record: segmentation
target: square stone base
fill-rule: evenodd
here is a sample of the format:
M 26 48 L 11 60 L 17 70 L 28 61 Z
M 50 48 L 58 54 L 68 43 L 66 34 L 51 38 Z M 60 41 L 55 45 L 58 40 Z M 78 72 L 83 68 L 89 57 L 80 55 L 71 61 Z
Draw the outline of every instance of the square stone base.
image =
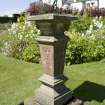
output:
M 82 100 L 74 98 L 73 98 L 68 101 L 69 102 L 63 105 L 84 105 L 84 102 Z M 20 105 L 42 105 L 40 104 L 35 101 L 34 100 L 35 97 L 31 97 L 23 102 L 25 103 Z
M 75 102 L 72 103 L 73 98 L 72 93 L 73 92 L 69 90 L 64 84 L 64 83 L 66 79 L 64 76 L 60 76 L 55 78 L 50 77 L 50 76 L 45 75 L 43 76 L 42 76 L 40 80 L 42 83 L 42 84 L 35 92 L 35 96 L 31 97 L 31 98 L 26 100 L 24 103 L 24 105 L 83 105 L 81 104 L 74 104 Z M 70 104 L 66 104 L 69 102 L 70 100 Z M 78 103 L 77 101 L 76 103 Z
M 39 90 L 36 95 L 35 100 L 36 101 L 41 105 L 64 105 L 68 100 L 72 98 L 72 96 L 71 91 L 64 91 L 66 90 L 62 91 L 62 93 L 59 93 L 59 95 L 57 97 L 53 96 L 49 93 L 50 94 L 44 94 L 46 93 L 42 92 Z
M 50 93 L 49 95 L 44 93 L 39 90 L 39 92 L 38 90 L 36 96 L 34 96 L 29 99 L 25 100 L 24 105 L 64 105 L 67 101 L 68 103 L 69 99 L 72 99 L 71 91 L 66 91 L 65 94 L 62 94 L 57 97 L 55 97 L 55 98 L 50 96 Z
M 35 92 L 35 96 L 33 97 L 32 98 L 29 105 L 36 105 L 36 102 L 40 104 L 41 105 L 64 105 L 67 101 L 68 103 L 68 100 L 72 99 L 72 91 L 70 91 L 65 85 L 64 87 L 64 82 L 66 79 L 62 74 L 61 76 L 54 78 L 52 77 L 47 75 L 43 75 L 45 76 L 42 76 L 40 80 L 42 83 L 42 84 Z

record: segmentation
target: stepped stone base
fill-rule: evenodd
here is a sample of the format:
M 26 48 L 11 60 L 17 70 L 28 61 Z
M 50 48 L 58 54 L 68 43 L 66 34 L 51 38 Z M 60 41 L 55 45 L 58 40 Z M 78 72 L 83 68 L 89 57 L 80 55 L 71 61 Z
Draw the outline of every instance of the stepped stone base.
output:
M 44 92 L 43 93 L 42 88 L 44 89 L 45 85 L 44 88 L 43 86 L 37 91 L 36 95 L 35 100 L 42 105 L 62 105 L 68 101 L 68 100 L 72 98 L 71 91 L 70 92 L 67 88 L 66 90 L 66 87 L 63 87 L 61 92 L 61 89 L 59 92 L 58 89 L 56 93 L 56 89 L 55 91 L 51 89 L 51 91 L 48 86 L 48 90 L 49 89 L 48 91 L 50 92 L 44 93 L 47 91 L 45 90 L 46 91 Z M 47 89 L 46 87 L 45 89 L 46 89 Z M 51 92 L 52 90 L 52 94 Z
M 68 101 L 69 102 L 63 105 L 84 105 L 84 102 L 83 101 L 79 99 L 73 99 L 75 98 L 71 99 L 72 100 Z M 24 104 L 20 104 L 23 105 L 42 105 L 38 103 L 34 100 L 35 98 L 36 97 L 31 97 L 30 99 L 25 100 Z
M 44 76 L 41 76 L 40 80 L 42 83 L 42 85 L 36 90 L 35 95 L 32 100 L 33 101 L 33 105 L 34 105 L 35 102 L 39 103 L 41 105 L 63 105 L 67 102 L 68 102 L 69 99 L 72 99 L 72 92 L 65 86 L 64 85 L 65 80 L 67 79 L 66 77 L 62 75 L 54 78 L 50 76 L 46 75 L 42 75 Z
M 42 83 L 42 85 L 36 90 L 35 94 L 36 95 L 32 97 L 24 102 L 24 105 L 83 105 L 82 102 L 83 101 L 78 100 L 74 98 L 73 98 L 72 94 L 72 90 L 71 92 L 65 85 L 64 87 L 64 82 L 68 79 L 65 76 L 61 75 L 54 78 L 50 76 L 46 75 L 42 75 L 44 76 L 41 76 L 40 80 Z

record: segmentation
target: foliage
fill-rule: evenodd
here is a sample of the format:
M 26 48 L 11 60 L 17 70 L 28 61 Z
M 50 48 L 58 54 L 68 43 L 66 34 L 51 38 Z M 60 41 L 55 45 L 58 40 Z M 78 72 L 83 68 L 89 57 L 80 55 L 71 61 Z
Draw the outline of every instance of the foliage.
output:
M 23 58 L 25 61 L 32 62 L 39 63 L 40 59 L 39 49 L 38 48 L 37 43 L 34 43 L 30 44 L 24 49 L 23 54 Z
M 96 17 L 105 16 L 105 8 L 89 8 L 85 10 L 84 13 L 86 12 L 88 16 L 92 16 L 94 17 L 98 16 Z
M 69 40 L 66 52 L 66 59 L 65 57 L 66 61 L 65 59 L 66 64 L 70 65 L 68 64 L 74 64 L 83 63 L 83 56 L 82 55 L 83 53 L 86 49 L 85 39 L 79 34 L 81 33 L 71 32 L 66 34 L 69 34 L 70 42 Z
M 103 17 L 91 17 L 86 13 L 85 15 L 81 16 L 79 16 L 79 19 L 72 22 L 71 23 L 68 31 L 64 33 L 66 33 L 66 34 L 70 39 L 67 46 L 65 63 L 68 65 L 73 64 L 86 63 L 84 62 L 98 61 L 105 57 L 105 18 Z M 1 50 L 2 50 L 4 54 L 20 59 L 30 62 L 36 62 L 36 63 L 40 62 L 40 58 L 39 49 L 36 40 L 37 36 L 40 35 L 40 31 L 37 29 L 35 25 L 29 22 L 25 21 L 25 18 L 23 14 L 18 20 L 18 22 L 17 23 L 13 23 L 11 29 L 9 29 L 9 34 L 8 41 L 4 41 L 3 43 L 0 43 L 0 46 L 4 45 Z
M 69 29 L 69 31 L 73 31 L 82 33 L 87 30 L 91 23 L 92 19 L 93 18 L 85 15 L 84 16 L 80 16 L 79 19 L 72 22 L 71 23 Z
M 25 17 L 24 16 L 22 16 L 19 18 L 17 23 L 13 23 L 10 29 L 8 30 L 9 31 L 9 37 L 10 37 L 10 40 L 4 43 L 4 49 L 3 49 L 3 53 L 9 56 L 11 56 L 19 59 L 23 59 L 28 61 L 29 60 L 30 61 L 29 55 L 27 56 L 27 51 L 28 51 L 28 53 L 31 53 L 32 54 L 32 52 L 31 52 L 34 49 L 34 52 L 36 50 L 36 52 L 35 53 L 33 53 L 34 55 L 30 55 L 31 58 L 33 58 L 31 56 L 38 56 L 38 57 L 35 57 L 35 59 L 34 60 L 31 60 L 32 61 L 38 62 L 38 58 L 39 58 L 39 53 L 38 54 L 36 52 L 38 52 L 37 50 L 38 50 L 37 46 L 35 44 L 33 45 L 34 47 L 32 47 L 32 43 L 35 43 L 36 42 L 36 39 L 38 35 L 40 34 L 40 31 L 36 28 L 36 26 L 33 24 L 30 23 L 30 22 L 25 21 Z M 30 48 L 28 47 L 31 46 Z M 28 49 L 30 49 L 29 51 Z M 35 46 L 34 45 L 35 45 Z M 25 56 L 26 55 L 26 56 Z M 27 58 L 28 57 L 28 58 Z M 36 59 L 36 60 L 35 60 Z
M 68 31 L 64 33 L 66 33 L 66 34 L 70 39 L 67 46 L 65 63 L 68 65 L 73 64 L 86 63 L 84 62 L 98 61 L 105 57 L 105 18 L 101 17 L 99 18 L 95 18 L 89 17 L 85 15 L 78 20 L 75 21 L 71 23 Z M 36 62 L 36 63 L 40 62 L 40 58 L 39 49 L 36 40 L 37 36 L 41 33 L 40 32 L 34 25 L 29 23 L 24 20 L 24 16 L 21 16 L 18 21 L 18 23 L 14 23 L 9 31 L 9 38 L 8 36 L 9 41 L 7 40 L 3 42 L 4 43 L 4 47 L 2 49 L 3 53 L 6 55 L 14 57 L 20 59 L 30 62 Z M 0 44 L 2 45 L 2 43 Z
M 104 25 L 102 20 L 97 18 L 94 18 L 91 23 L 88 29 L 85 31 L 81 33 L 82 32 L 77 32 L 74 30 L 66 32 L 66 33 L 70 39 L 70 42 L 68 42 L 67 50 L 66 55 L 66 64 L 76 64 L 88 62 L 94 61 L 98 61 L 105 57 L 105 25 Z M 80 23 L 83 24 L 85 23 Z
M 71 11 L 68 13 L 73 14 L 82 16 L 86 15 L 90 17 L 101 17 L 99 16 L 105 17 L 105 8 L 97 8 L 89 7 L 91 8 L 86 8 L 81 10 L 81 11 L 77 9 L 72 9 L 72 8 L 68 11 Z
M 0 16 L 0 24 L 6 24 L 10 23 L 17 22 L 17 18 L 21 15 L 17 14 L 13 14 L 12 17 L 4 16 Z

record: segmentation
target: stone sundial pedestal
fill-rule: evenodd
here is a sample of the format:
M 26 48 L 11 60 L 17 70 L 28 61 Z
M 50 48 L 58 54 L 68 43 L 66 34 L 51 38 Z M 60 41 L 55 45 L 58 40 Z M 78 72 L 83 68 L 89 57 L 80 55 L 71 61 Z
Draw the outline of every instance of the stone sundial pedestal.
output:
M 29 21 L 35 21 L 36 24 L 38 28 L 41 32 L 41 36 L 39 36 L 37 40 L 39 44 L 41 56 L 41 58 L 43 66 L 43 74 L 40 78 L 41 86 L 36 90 L 35 95 L 31 100 L 29 104 L 26 103 L 25 105 L 61 105 L 65 105 L 68 101 L 68 100 L 72 99 L 72 93 L 64 84 L 64 82 L 68 79 L 63 75 L 64 67 L 64 61 L 65 55 L 66 45 L 68 41 L 68 37 L 64 35 L 64 31 L 67 30 L 71 20 L 73 20 L 77 18 L 69 15 L 51 14 L 44 14 L 42 15 L 28 16 L 27 19 Z

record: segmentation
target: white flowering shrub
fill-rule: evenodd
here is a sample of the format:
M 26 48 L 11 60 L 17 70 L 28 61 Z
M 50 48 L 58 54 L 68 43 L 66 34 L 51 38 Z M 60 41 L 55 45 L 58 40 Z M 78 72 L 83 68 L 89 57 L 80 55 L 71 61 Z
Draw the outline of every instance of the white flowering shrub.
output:
M 66 53 L 66 59 L 65 61 L 67 65 L 73 64 L 86 63 L 84 62 L 98 61 L 104 58 L 105 58 L 105 24 L 102 20 L 97 18 L 93 18 L 91 21 L 91 22 L 87 30 L 83 31 L 80 30 L 80 32 L 76 31 L 75 30 L 75 29 L 67 31 L 66 34 L 70 39 L 70 41 L 68 43 Z M 79 24 L 84 24 L 83 20 L 82 23 Z
M 41 35 L 40 34 L 40 30 L 37 29 L 35 25 L 29 22 L 25 21 L 25 20 L 24 16 L 22 16 L 19 18 L 17 23 L 13 23 L 11 27 L 8 31 L 9 32 L 9 36 L 11 40 L 10 40 L 7 42 L 6 42 L 9 47 L 5 46 L 5 54 L 16 58 L 26 60 L 26 61 L 39 62 L 39 57 L 40 59 L 39 52 L 39 51 L 36 41 L 37 36 Z M 38 54 L 37 55 L 35 51 L 36 49 L 37 51 Z M 33 52 L 30 51 L 34 50 Z M 33 46 L 33 47 L 30 46 L 34 45 Z M 37 59 L 37 60 L 34 59 L 38 58 Z M 36 56 L 38 57 L 35 57 Z
M 105 26 L 102 20 L 99 20 L 97 17 L 93 19 L 88 29 L 88 31 L 87 29 L 85 34 L 87 35 L 90 35 L 94 32 L 100 29 L 105 28 Z
M 10 35 L 12 35 L 14 39 L 15 39 L 19 41 L 26 41 L 26 42 L 30 40 L 35 40 L 36 38 L 40 33 L 40 32 L 36 27 L 36 26 L 31 24 L 31 23 L 26 21 L 24 22 L 25 21 L 21 22 L 21 17 L 19 20 L 18 18 L 18 23 L 13 23 L 11 27 L 12 28 L 8 30 Z

